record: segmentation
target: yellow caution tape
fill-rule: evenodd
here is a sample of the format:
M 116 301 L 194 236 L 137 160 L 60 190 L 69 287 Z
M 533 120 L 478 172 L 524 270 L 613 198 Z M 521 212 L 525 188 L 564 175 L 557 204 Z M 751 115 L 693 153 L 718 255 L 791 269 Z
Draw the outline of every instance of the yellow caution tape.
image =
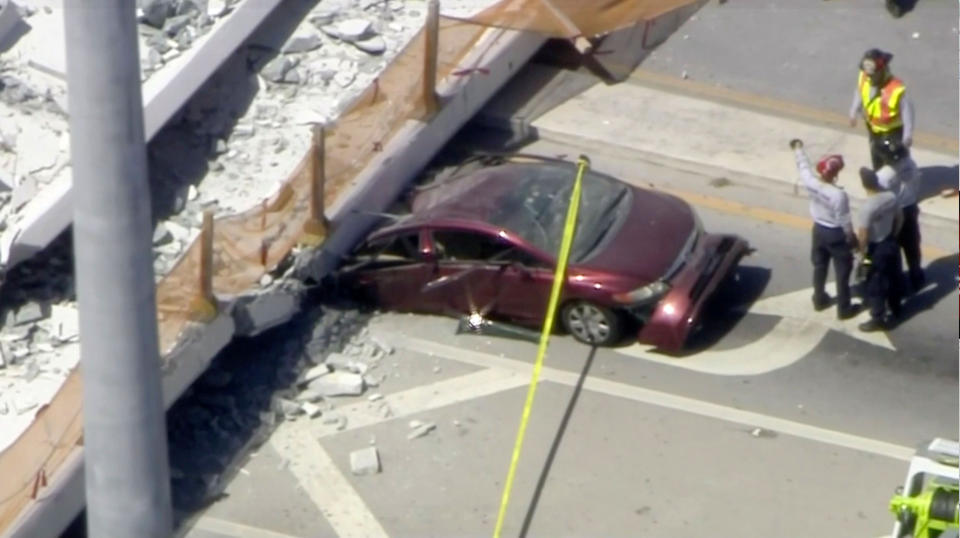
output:
M 553 326 L 567 267 L 574 234 L 580 201 L 583 175 L 590 163 L 586 156 L 580 155 L 578 162 L 578 168 L 566 217 L 560 249 L 545 319 L 540 338 L 537 355 L 519 427 L 503 492 L 497 521 L 494 532 L 494 538 L 500 538 L 517 465 L 520 455 L 538 382 Z

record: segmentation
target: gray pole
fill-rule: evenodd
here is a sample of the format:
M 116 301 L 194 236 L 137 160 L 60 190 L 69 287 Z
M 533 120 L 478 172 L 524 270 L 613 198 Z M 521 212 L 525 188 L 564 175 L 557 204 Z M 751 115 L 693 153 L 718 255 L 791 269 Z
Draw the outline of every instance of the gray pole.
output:
M 172 533 L 172 524 L 165 416 L 162 402 L 151 244 L 151 208 L 147 176 L 135 6 L 134 0 L 79 0 L 64 2 L 68 90 L 75 213 L 73 231 L 81 342 L 81 364 L 84 382 L 84 443 L 88 533 L 91 538 L 111 537 L 166 538 Z

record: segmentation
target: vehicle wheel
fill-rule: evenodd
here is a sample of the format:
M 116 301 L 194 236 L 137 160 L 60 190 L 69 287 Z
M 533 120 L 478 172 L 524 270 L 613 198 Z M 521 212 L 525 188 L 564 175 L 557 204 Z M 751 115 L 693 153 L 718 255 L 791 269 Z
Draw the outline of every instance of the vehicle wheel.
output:
M 606 346 L 615 343 L 620 339 L 622 328 L 622 321 L 619 315 L 611 309 L 584 301 L 577 301 L 566 305 L 561 312 L 561 318 L 564 329 L 570 333 L 579 341 L 589 345 Z

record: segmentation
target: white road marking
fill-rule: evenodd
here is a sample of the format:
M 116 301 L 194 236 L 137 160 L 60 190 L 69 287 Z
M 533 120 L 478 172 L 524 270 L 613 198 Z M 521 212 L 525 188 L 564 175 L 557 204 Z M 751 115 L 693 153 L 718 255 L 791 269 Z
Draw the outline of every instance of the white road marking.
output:
M 706 350 L 687 357 L 676 358 L 656 353 L 651 346 L 639 344 L 613 349 L 618 353 L 636 358 L 705 373 L 730 376 L 757 375 L 767 373 L 791 365 L 815 349 L 827 333 L 828 329 L 813 321 L 790 318 L 782 318 L 771 331 L 758 340 L 737 348 L 718 350 Z
M 386 538 L 388 535 L 364 501 L 354 489 L 319 441 L 312 436 L 304 422 L 290 422 L 281 424 L 270 438 L 270 444 L 289 464 L 289 468 L 303 489 L 325 517 L 340 538 L 365 537 Z
M 242 524 L 209 516 L 203 516 L 194 523 L 192 528 L 215 533 L 235 538 L 296 538 L 295 536 L 255 527 Z M 185 537 L 190 538 L 190 532 Z
M 639 402 L 722 420 L 765 429 L 813 441 L 870 453 L 908 462 L 916 451 L 912 448 L 797 422 L 658 391 L 592 377 L 588 377 L 583 384 L 586 389 Z M 438 355 L 465 363 L 514 371 L 528 377 L 532 370 L 532 364 L 481 352 L 464 349 L 420 338 L 411 337 L 381 328 L 370 329 L 381 334 L 397 347 L 420 352 L 432 352 Z M 544 367 L 541 379 L 572 386 L 577 383 L 580 374 Z
M 832 307 L 819 312 L 813 310 L 811 300 L 813 293 L 812 287 L 791 292 L 771 297 L 766 297 L 759 300 L 749 308 L 749 313 L 780 316 L 790 318 L 810 320 L 835 331 L 842 333 L 866 343 L 890 350 L 896 350 L 887 333 L 882 331 L 867 333 L 859 330 L 856 326 L 869 319 L 869 312 L 865 309 L 853 319 L 841 321 L 836 318 L 836 308 Z
M 362 428 L 397 418 L 401 418 L 428 410 L 435 409 L 528 385 L 530 378 L 515 370 L 485 368 L 477 372 L 452 378 L 388 395 L 376 402 L 360 402 L 336 409 L 333 413 L 349 417 L 349 421 L 344 429 L 339 431 L 331 427 L 311 425 L 310 429 L 316 437 L 325 437 L 344 431 Z M 390 408 L 390 415 L 385 417 L 381 411 L 385 404 Z M 322 424 L 319 420 L 312 424 Z
M 614 351 L 632 357 L 700 372 L 718 375 L 757 375 L 767 373 L 794 364 L 816 348 L 831 329 L 870 344 L 890 350 L 896 350 L 885 332 L 865 333 L 858 330 L 857 325 L 870 317 L 865 310 L 854 318 L 843 321 L 836 319 L 836 308 L 829 308 L 819 312 L 814 311 L 811 303 L 812 287 L 759 300 L 749 308 L 748 313 L 777 316 L 782 318 L 771 331 L 757 340 L 741 347 L 721 350 L 704 350 L 688 357 L 672 358 L 655 352 L 653 347 L 637 343 Z

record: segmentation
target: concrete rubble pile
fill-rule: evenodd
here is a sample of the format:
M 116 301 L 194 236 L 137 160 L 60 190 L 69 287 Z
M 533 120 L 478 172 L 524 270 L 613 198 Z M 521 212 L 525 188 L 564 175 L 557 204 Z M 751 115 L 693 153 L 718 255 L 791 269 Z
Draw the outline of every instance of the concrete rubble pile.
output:
M 65 49 L 61 0 L 16 0 L 16 21 L 7 23 L 11 18 L 6 7 L 0 7 L 0 43 L 10 47 L 0 55 L 0 232 L 22 218 L 18 211 L 30 200 L 58 178 L 65 178 L 69 173 L 69 130 L 67 112 Z M 218 19 L 225 17 L 239 0 L 138 0 L 138 7 L 142 80 L 146 80 L 162 69 L 165 64 L 184 54 L 198 38 L 207 33 Z
M 246 210 L 266 199 L 293 170 L 309 147 L 309 123 L 331 121 L 355 94 L 359 93 L 422 26 L 426 4 L 418 0 L 384 2 L 323 0 L 277 51 L 265 50 L 255 42 L 256 36 L 219 70 L 148 147 L 155 199 L 169 198 L 168 218 L 156 226 L 153 238 L 156 280 L 162 280 L 198 234 L 204 208 L 214 207 L 219 215 Z M 63 74 L 52 76 L 53 69 L 38 69 L 28 53 L 19 54 L 15 48 L 0 59 L 0 231 L 16 216 L 15 211 L 61 174 L 69 173 L 69 139 Z M 76 342 L 64 346 L 52 338 L 42 319 L 37 329 L 2 321 L 0 341 L 4 343 L 0 387 L 0 450 L 12 442 L 31 421 L 36 409 L 49 401 L 79 357 Z M 142 0 L 138 2 L 142 54 L 169 62 L 209 29 L 218 17 L 227 16 L 237 0 Z M 46 24 L 63 13 L 35 9 L 23 11 L 30 21 L 43 16 Z M 249 106 L 235 104 L 237 88 L 252 82 Z M 179 168 L 198 151 L 202 157 L 201 173 Z M 72 281 L 71 271 L 61 269 L 54 279 Z M 146 77 L 162 66 L 158 61 L 144 67 Z M 284 66 L 282 80 L 274 72 L 278 63 Z M 273 277 L 265 276 L 261 284 L 270 285 Z M 185 176 L 197 184 L 182 184 Z M 356 385 L 356 379 L 338 379 Z
M 79 321 L 71 278 L 66 278 L 70 270 L 70 251 L 64 241 L 59 241 L 36 263 L 29 263 L 19 267 L 7 279 L 17 287 L 5 289 L 0 298 L 3 329 L 0 333 L 0 450 L 9 445 L 31 423 L 36 412 L 49 402 L 79 360 Z
M 240 0 L 137 0 L 138 31 L 140 42 L 139 48 L 142 80 L 146 80 L 167 63 L 181 56 L 200 37 L 208 33 L 217 20 L 227 15 Z
M 268 199 L 299 163 L 309 148 L 312 124 L 331 124 L 348 103 L 369 85 L 422 26 L 427 5 L 419 0 L 386 2 L 322 0 L 289 35 L 280 38 L 260 30 L 200 89 L 170 126 L 150 146 L 153 179 L 165 187 L 178 202 L 170 209 L 175 212 L 182 208 L 183 193 L 192 183 L 198 191 L 197 206 L 213 207 L 218 215 L 246 211 Z

